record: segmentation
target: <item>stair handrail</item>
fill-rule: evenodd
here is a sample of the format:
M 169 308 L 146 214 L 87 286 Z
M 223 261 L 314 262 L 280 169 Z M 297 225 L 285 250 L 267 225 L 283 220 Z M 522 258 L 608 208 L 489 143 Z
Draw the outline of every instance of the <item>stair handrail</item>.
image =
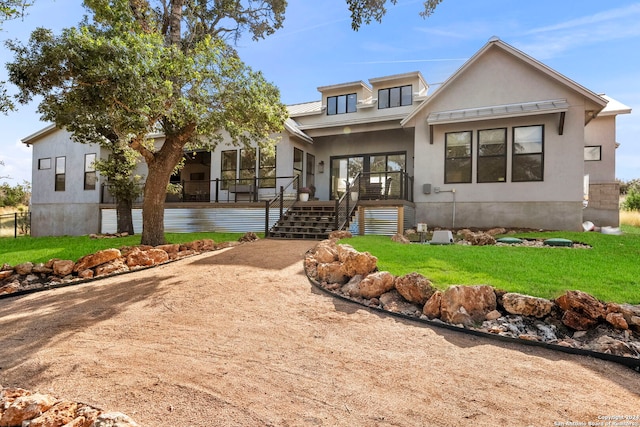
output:
M 341 230 L 345 227 L 349 226 L 350 219 L 357 205 L 357 201 L 359 198 L 361 186 L 361 174 L 359 171 L 351 183 L 347 179 L 346 184 L 346 191 L 340 198 L 336 200 L 336 217 L 335 230 Z M 351 197 L 351 193 L 356 193 L 355 197 Z
M 294 205 L 297 199 L 297 192 L 299 188 L 299 176 L 295 176 L 286 186 L 280 186 L 279 191 L 274 199 L 265 202 L 265 237 L 269 237 L 270 231 L 274 228 L 270 226 L 269 215 L 271 209 L 278 208 L 279 212 L 279 219 L 273 223 L 276 224 L 283 218 Z M 285 194 L 295 194 L 294 199 L 285 200 Z M 296 192 L 289 191 L 293 189 Z

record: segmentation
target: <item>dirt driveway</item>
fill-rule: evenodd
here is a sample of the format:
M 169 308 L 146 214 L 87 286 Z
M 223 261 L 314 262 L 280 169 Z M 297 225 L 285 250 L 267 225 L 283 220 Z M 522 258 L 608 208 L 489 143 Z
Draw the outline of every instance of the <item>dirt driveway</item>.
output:
M 472 337 L 379 314 L 332 298 L 313 289 L 302 272 L 302 258 L 314 242 L 262 240 L 222 251 L 205 254 L 151 269 L 71 287 L 0 301 L 0 385 L 26 388 L 126 413 L 144 426 L 522 426 L 551 426 L 572 422 L 596 423 L 610 416 L 640 416 L 640 374 L 613 363 Z

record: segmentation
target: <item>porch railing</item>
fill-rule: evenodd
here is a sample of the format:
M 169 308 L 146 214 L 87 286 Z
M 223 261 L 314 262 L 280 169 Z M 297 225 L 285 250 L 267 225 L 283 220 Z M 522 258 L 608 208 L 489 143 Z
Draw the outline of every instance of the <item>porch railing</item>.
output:
M 298 195 L 297 191 L 299 187 L 299 176 L 295 176 L 286 186 L 281 186 L 275 198 L 274 199 L 265 201 L 265 237 L 269 237 L 271 229 L 270 212 L 273 210 L 277 209 L 279 214 L 278 221 L 282 219 L 295 203 Z
M 414 179 L 404 171 L 387 171 L 383 172 L 363 172 L 360 174 L 359 187 L 359 200 L 383 200 L 388 199 L 413 201 L 413 185 Z
M 246 201 L 253 202 L 258 202 L 262 200 L 273 200 L 277 195 L 277 185 L 288 183 L 294 178 L 292 175 L 283 177 L 230 179 L 216 179 L 209 181 L 190 181 L 172 182 L 172 184 L 180 184 L 180 191 L 176 194 L 168 192 L 165 201 L 169 203 L 192 202 L 213 202 L 218 203 Z M 101 204 L 115 204 L 115 197 L 110 193 L 108 184 L 103 184 L 101 188 Z M 142 203 L 143 197 L 141 194 L 133 203 Z M 297 193 L 297 179 L 296 187 L 290 190 Z
M 334 226 L 335 230 L 341 230 L 345 227 L 348 227 L 352 215 L 363 189 L 362 182 L 362 174 L 359 172 L 351 182 L 347 181 L 346 186 L 346 192 L 338 199 L 336 199 L 336 207 L 335 224 Z

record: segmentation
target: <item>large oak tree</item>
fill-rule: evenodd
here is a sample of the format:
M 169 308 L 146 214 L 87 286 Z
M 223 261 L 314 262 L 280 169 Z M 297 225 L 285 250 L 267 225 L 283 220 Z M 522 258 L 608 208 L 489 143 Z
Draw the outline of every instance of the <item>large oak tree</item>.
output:
M 247 32 L 256 40 L 268 36 L 282 26 L 287 2 L 283 0 L 85 0 L 84 4 L 92 15 L 92 22 L 85 21 L 78 29 L 67 29 L 59 38 L 42 29 L 34 32 L 27 47 L 16 42 L 10 45 L 16 55 L 16 61 L 8 65 L 11 80 L 21 88 L 20 102 L 29 102 L 35 94 L 45 96 L 39 108 L 44 117 L 73 132 L 78 141 L 125 146 L 138 152 L 147 163 L 148 173 L 144 190 L 142 243 L 152 245 L 164 243 L 164 201 L 170 177 L 182 158 L 185 147 L 208 145 L 211 149 L 226 134 L 237 144 L 269 144 L 271 135 L 281 131 L 287 112 L 279 100 L 278 90 L 239 59 L 231 45 Z M 381 21 L 387 0 L 345 0 L 352 15 L 352 27 L 356 30 L 373 19 Z M 164 143 L 157 148 L 145 136 L 159 130 L 165 135 Z M 441 0 L 427 0 L 423 15 L 428 16 Z

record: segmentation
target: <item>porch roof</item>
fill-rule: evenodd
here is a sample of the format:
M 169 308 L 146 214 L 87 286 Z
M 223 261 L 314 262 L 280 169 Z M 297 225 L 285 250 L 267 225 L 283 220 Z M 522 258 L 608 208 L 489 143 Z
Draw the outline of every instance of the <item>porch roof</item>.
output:
M 555 99 L 522 103 L 488 106 L 466 109 L 432 112 L 427 118 L 427 123 L 431 125 L 494 119 L 561 112 L 567 112 L 569 105 L 566 99 Z

